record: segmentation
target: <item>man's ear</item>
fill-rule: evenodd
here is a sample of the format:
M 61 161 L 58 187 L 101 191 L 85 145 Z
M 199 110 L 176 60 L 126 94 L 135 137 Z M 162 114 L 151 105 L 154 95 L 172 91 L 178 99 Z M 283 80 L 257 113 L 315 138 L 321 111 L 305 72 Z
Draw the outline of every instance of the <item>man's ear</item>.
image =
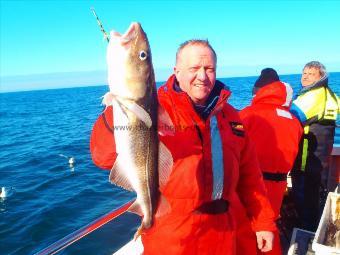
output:
M 177 80 L 178 76 L 179 71 L 177 67 L 176 69 L 176 65 L 173 69 L 174 71 L 174 73 L 176 77 Z

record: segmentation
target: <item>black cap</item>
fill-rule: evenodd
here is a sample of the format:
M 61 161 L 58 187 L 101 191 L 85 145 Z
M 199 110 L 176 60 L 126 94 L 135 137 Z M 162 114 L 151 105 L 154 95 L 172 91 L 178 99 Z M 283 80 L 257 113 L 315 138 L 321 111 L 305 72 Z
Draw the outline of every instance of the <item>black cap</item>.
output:
M 254 85 L 254 87 L 259 88 L 261 88 L 267 85 L 276 81 L 280 81 L 279 77 L 277 73 L 274 69 L 270 68 L 266 68 L 261 71 L 261 75 L 259 77 L 256 81 Z

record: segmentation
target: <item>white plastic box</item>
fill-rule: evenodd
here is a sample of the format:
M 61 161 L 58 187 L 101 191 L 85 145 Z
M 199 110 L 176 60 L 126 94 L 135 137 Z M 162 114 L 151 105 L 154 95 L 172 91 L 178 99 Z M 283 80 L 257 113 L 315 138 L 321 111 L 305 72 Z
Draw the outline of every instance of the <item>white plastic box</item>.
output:
M 294 227 L 292 235 L 289 249 L 287 253 L 287 255 L 314 255 L 315 253 L 312 249 L 312 242 L 316 233 L 312 232 L 303 229 L 295 228 Z
M 320 222 L 317 230 L 312 244 L 312 248 L 315 252 L 316 255 L 339 255 L 340 253 L 340 249 L 335 247 L 327 246 L 323 244 L 325 237 L 325 232 L 327 227 L 330 220 L 331 218 L 334 223 L 335 217 L 336 203 L 337 200 L 340 196 L 340 194 L 332 192 L 329 192 L 327 198 Z

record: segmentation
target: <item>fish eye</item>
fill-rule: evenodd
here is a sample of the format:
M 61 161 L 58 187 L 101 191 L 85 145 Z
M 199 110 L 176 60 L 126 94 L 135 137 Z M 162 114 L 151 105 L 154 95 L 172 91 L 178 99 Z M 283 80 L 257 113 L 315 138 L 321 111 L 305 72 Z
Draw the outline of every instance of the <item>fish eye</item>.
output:
M 147 57 L 147 53 L 143 50 L 141 52 L 140 50 L 139 56 L 140 60 L 144 61 Z

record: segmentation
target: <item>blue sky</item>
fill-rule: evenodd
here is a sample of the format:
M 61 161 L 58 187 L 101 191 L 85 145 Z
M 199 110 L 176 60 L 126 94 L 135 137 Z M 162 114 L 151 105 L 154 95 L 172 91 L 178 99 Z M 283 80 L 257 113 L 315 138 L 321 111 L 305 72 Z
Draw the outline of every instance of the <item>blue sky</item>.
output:
M 329 71 L 340 71 L 340 21 L 338 17 L 340 12 L 340 1 L 193 1 L 56 1 L 1 1 L 0 68 L 1 83 L 0 91 L 39 89 L 47 87 L 59 87 L 106 84 L 106 68 L 105 55 L 107 43 L 102 39 L 102 35 L 90 9 L 93 5 L 107 32 L 112 29 L 123 33 L 132 21 L 139 21 L 148 35 L 153 56 L 153 63 L 156 70 L 156 80 L 161 81 L 171 74 L 174 63 L 176 50 L 179 44 L 188 39 L 195 38 L 208 38 L 218 55 L 218 77 L 229 77 L 258 75 L 261 69 L 268 66 L 276 68 L 279 74 L 299 73 L 305 63 L 311 60 L 318 60 L 324 63 Z

